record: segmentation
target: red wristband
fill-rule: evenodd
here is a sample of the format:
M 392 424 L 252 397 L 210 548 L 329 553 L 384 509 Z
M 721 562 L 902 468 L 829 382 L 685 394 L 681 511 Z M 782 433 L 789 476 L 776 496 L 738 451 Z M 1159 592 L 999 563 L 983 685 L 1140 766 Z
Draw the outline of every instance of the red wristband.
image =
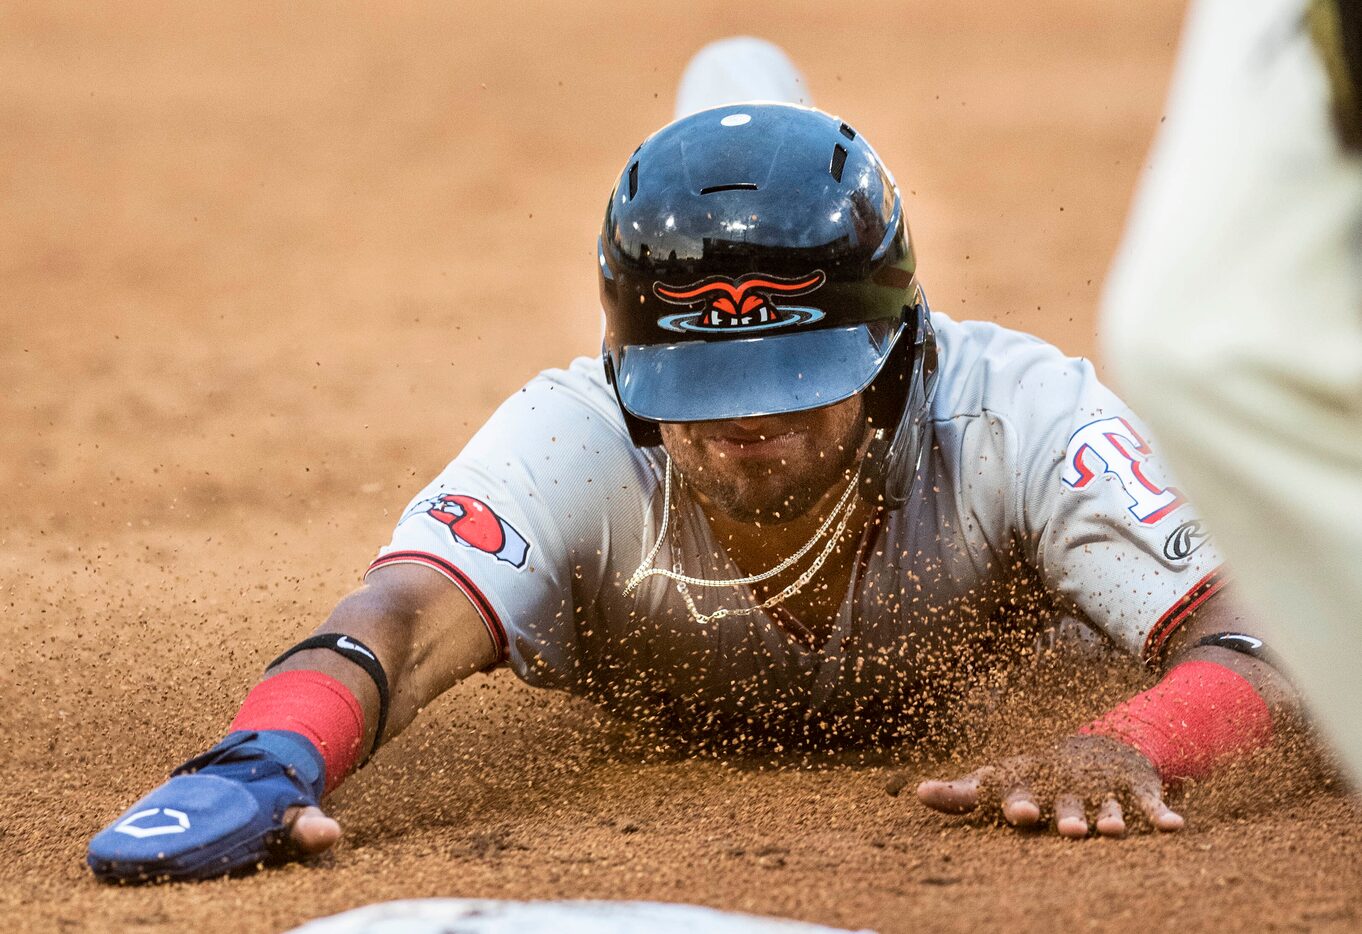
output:
M 1151 761 L 1165 781 L 1204 778 L 1217 763 L 1264 746 L 1272 739 L 1272 721 L 1267 705 L 1246 679 L 1227 667 L 1208 661 L 1196 660 L 1178 664 L 1154 687 L 1122 703 L 1108 713 L 1082 728 L 1079 733 L 1103 735 L 1131 745 Z
M 290 670 L 272 676 L 259 683 L 251 690 L 230 726 L 230 730 L 288 730 L 303 735 L 317 748 L 325 763 L 325 794 L 333 790 L 357 765 L 361 752 L 365 729 L 362 708 L 352 692 L 339 681 L 320 672 L 308 670 Z

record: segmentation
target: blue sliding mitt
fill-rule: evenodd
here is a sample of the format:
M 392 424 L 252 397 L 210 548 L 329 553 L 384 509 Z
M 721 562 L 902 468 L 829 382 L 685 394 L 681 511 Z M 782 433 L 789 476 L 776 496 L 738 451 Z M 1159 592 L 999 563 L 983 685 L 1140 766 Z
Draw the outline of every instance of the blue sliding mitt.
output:
M 86 861 L 99 879 L 127 883 L 207 879 L 286 858 L 293 853 L 282 818 L 289 807 L 318 805 L 324 786 L 324 763 L 318 751 L 306 738 L 289 730 L 234 731 L 211 750 L 184 763 L 172 773 L 171 779 L 141 799 L 91 840 Z

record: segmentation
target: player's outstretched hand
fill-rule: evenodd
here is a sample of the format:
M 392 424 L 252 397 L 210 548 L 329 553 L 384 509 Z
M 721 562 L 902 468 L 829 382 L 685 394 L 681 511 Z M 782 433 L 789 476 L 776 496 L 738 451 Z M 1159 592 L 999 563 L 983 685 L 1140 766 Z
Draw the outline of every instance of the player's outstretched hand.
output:
M 1060 835 L 1073 838 L 1086 837 L 1094 827 L 1101 836 L 1120 837 L 1127 831 L 1126 809 L 1137 808 L 1155 829 L 1172 832 L 1182 828 L 1185 820 L 1163 802 L 1163 781 L 1150 762 L 1133 747 L 1106 737 L 1095 735 L 1077 735 L 1068 738 L 1050 753 L 1019 756 L 983 767 L 953 781 L 927 780 L 917 787 L 918 798 L 929 807 L 950 814 L 966 813 L 981 807 L 1000 809 L 1004 819 L 1016 828 L 1035 827 L 1047 820 Z
M 101 880 L 128 883 L 204 879 L 322 852 L 332 846 L 340 836 L 340 826 L 317 806 L 324 787 L 324 764 L 316 749 L 300 735 L 285 731 L 237 731 L 204 754 L 181 765 L 166 783 L 149 793 L 91 840 L 86 862 Z

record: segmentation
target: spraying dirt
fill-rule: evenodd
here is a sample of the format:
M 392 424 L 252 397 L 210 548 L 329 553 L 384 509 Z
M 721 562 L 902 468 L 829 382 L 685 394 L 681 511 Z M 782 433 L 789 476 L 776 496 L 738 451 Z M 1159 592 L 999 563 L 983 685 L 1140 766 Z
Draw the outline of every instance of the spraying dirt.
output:
M 1355 929 L 1362 920 L 1362 842 L 1357 809 L 1325 761 L 1296 739 L 1181 795 L 1185 833 L 1078 842 L 1000 828 L 988 817 L 944 818 L 887 791 L 1056 738 L 1148 677 L 1138 669 L 1022 657 L 1012 670 L 972 672 L 960 701 L 913 742 L 789 752 L 691 742 L 614 719 L 585 702 L 526 689 L 505 672 L 473 678 L 435 704 L 329 804 L 347 834 L 334 855 L 243 879 L 139 889 L 97 885 L 82 863 L 87 838 L 184 759 L 215 741 L 264 663 L 318 622 L 371 559 L 409 497 L 452 456 L 497 403 L 538 370 L 599 349 L 593 242 L 607 191 L 628 151 L 669 116 L 672 87 L 689 53 L 716 35 L 758 30 L 791 51 L 823 107 L 852 116 L 898 175 L 912 222 L 924 279 L 937 309 L 1031 330 L 1076 355 L 1093 350 L 1095 301 L 1165 89 L 1182 4 L 1101 5 L 1065 0 L 1012 5 L 867 3 L 806 10 L 714 1 L 667 7 L 417 4 L 390 12 L 359 4 L 293 4 L 286 7 L 10 4 L 0 16 L 0 424 L 0 586 L 7 650 L 1 659 L 0 907 L 9 930 L 270 931 L 377 900 L 426 896 L 643 899 L 687 902 L 880 931 L 983 929 Z

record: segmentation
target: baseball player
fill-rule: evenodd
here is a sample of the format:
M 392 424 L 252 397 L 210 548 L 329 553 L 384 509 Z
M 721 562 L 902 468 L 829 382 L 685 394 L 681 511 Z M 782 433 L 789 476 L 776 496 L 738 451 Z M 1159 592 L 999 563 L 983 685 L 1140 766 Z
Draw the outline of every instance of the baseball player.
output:
M 597 249 L 605 331 L 602 353 L 538 375 L 497 410 L 463 450 L 406 508 L 359 590 L 344 598 L 316 634 L 284 652 L 250 693 L 221 744 L 188 762 L 90 842 L 89 863 L 101 879 L 196 879 L 330 847 L 341 829 L 318 808 L 323 797 L 442 691 L 471 674 L 504 664 L 531 685 L 583 694 L 616 711 L 723 745 L 763 741 L 782 746 L 910 739 L 983 668 L 1063 619 L 1078 622 L 1163 672 L 1163 679 L 1053 748 L 918 788 L 922 801 L 945 812 L 991 807 L 1017 827 L 1048 821 L 1063 835 L 1121 834 L 1134 811 L 1164 831 L 1183 825 L 1162 799 L 1164 783 L 1205 775 L 1221 760 L 1264 744 L 1293 698 L 1223 596 L 1224 576 L 1214 547 L 1184 532 L 1195 519 L 1135 416 L 1095 378 L 1092 367 L 1034 338 L 982 322 L 958 322 L 928 309 L 898 187 L 855 125 L 798 103 L 746 101 L 747 85 L 714 79 L 713 65 L 751 54 L 765 76 L 785 74 L 784 101 L 803 94 L 796 72 L 776 49 L 744 40 L 705 51 L 683 80 L 678 119 L 645 140 L 629 158 L 611 192 Z
M 1244 580 L 1245 594 L 1263 612 L 1274 641 L 1355 777 L 1362 779 L 1362 599 L 1362 244 L 1362 3 L 1351 0 L 1203 0 L 1192 7 L 1167 114 L 1105 295 L 1104 339 L 1116 373 L 1153 421 Z

